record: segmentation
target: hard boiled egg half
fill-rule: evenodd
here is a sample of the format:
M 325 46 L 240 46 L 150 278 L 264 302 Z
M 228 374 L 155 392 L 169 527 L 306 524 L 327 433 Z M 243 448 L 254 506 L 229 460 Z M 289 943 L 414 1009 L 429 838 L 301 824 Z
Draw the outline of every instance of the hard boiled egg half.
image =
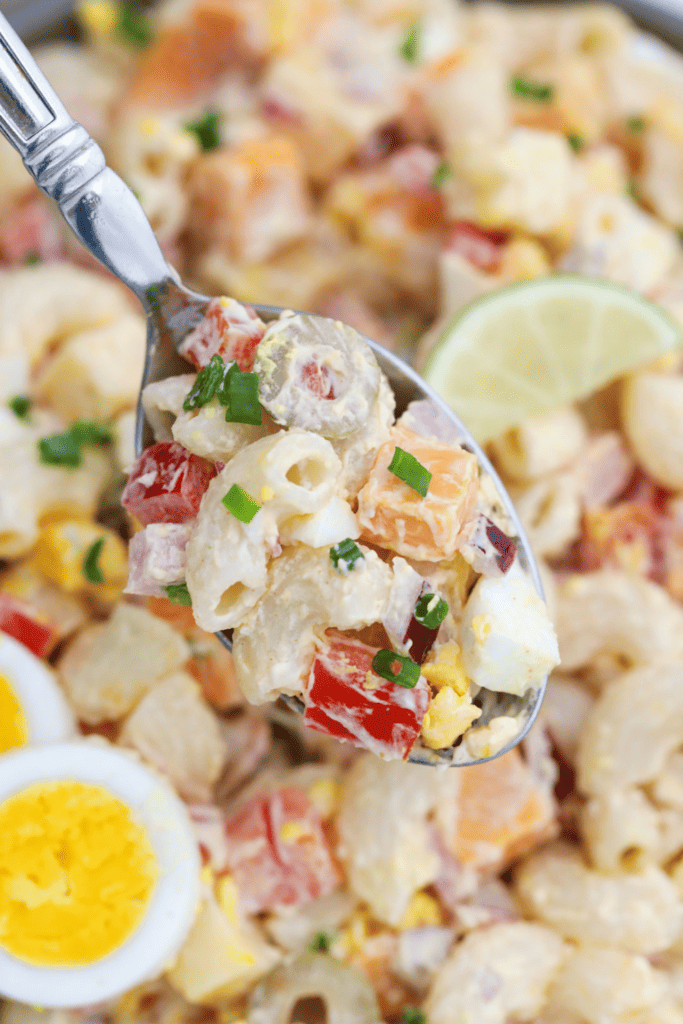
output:
M 9 750 L 35 744 L 57 743 L 77 736 L 76 722 L 61 688 L 49 668 L 22 644 L 0 631 L 0 757 Z
M 162 973 L 172 964 L 193 924 L 200 897 L 200 856 L 187 811 L 168 783 L 129 754 L 98 739 L 46 746 L 26 747 L 0 756 L 0 996 L 43 1007 L 78 1007 L 108 999 Z

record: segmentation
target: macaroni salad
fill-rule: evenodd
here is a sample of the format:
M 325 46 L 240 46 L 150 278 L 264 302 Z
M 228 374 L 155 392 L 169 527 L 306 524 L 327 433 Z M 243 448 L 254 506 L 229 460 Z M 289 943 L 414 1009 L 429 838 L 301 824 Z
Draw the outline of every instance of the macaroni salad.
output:
M 58 776 L 68 758 L 126 764 L 125 774 L 158 779 L 174 808 L 179 850 L 188 839 L 198 862 L 176 949 L 155 973 L 105 999 L 84 998 L 80 972 L 99 951 L 79 943 L 72 1004 L 56 1009 L 0 996 L 0 1024 L 669 1024 L 683 1024 L 683 376 L 677 353 L 639 368 L 582 400 L 482 440 L 513 499 L 538 560 L 560 651 L 540 716 L 521 747 L 480 765 L 438 771 L 401 760 L 414 741 L 483 755 L 506 745 L 508 725 L 477 729 L 475 693 L 514 681 L 518 693 L 556 662 L 551 631 L 530 592 L 495 494 L 458 438 L 434 436 L 419 402 L 395 418 L 392 393 L 357 331 L 422 363 L 442 325 L 466 303 L 500 286 L 562 270 L 600 277 L 634 290 L 683 319 L 683 115 L 681 59 L 608 6 L 546 8 L 392 0 L 175 0 L 150 10 L 96 0 L 79 7 L 83 43 L 42 46 L 37 58 L 57 90 L 139 196 L 173 265 L 215 298 L 206 321 L 185 343 L 193 370 L 147 388 L 144 404 L 157 441 L 137 462 L 133 448 L 134 411 L 144 357 L 145 323 L 129 296 L 79 251 L 7 145 L 0 150 L 0 994 L 6 958 L 63 915 L 88 924 L 91 889 L 19 827 L 31 805 L 6 799 L 1 783 L 24 758 L 37 757 Z M 50 792 L 53 853 L 84 806 L 101 808 L 100 877 L 126 882 L 96 889 L 122 927 L 143 928 L 148 893 L 162 884 L 147 846 L 136 860 L 125 844 L 141 821 L 82 787 Z M 352 708 L 341 726 L 324 704 L 341 665 L 379 685 L 353 689 L 358 701 L 382 700 L 412 719 L 407 740 L 359 734 Z M 516 592 L 530 599 L 540 660 L 501 663 L 480 619 L 502 621 Z M 275 693 L 300 694 L 302 665 L 322 695 L 306 709 L 315 729 L 269 702 Z M 252 300 L 321 314 L 324 328 L 298 314 L 263 325 L 248 307 Z M 66 927 L 51 953 L 65 966 L 76 941 Z M 420 671 L 414 687 L 399 686 L 371 668 L 376 663 L 394 676 Z M 78 837 L 79 868 L 96 848 L 86 828 Z M 234 657 L 212 633 L 234 628 Z M 37 984 L 51 969 L 27 956 Z

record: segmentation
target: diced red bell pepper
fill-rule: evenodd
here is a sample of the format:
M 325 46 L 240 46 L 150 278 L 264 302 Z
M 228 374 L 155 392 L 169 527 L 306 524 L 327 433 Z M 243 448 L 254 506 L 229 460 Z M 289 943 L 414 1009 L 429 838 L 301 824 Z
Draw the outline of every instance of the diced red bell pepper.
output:
M 256 349 L 267 327 L 251 307 L 242 304 L 233 299 L 213 298 L 209 304 L 205 317 L 185 339 L 179 349 L 180 354 L 199 368 L 206 366 L 217 353 L 227 363 L 235 361 L 242 372 L 252 372 Z
M 245 912 L 252 913 L 299 905 L 329 893 L 342 881 L 333 860 L 318 810 L 303 791 L 292 787 L 279 789 L 267 796 L 260 794 L 252 798 L 226 821 L 227 849 L 227 864 L 240 894 L 240 901 Z
M 486 230 L 475 224 L 467 221 L 458 221 L 453 224 L 446 242 L 446 249 L 457 253 L 481 270 L 487 272 L 494 273 L 499 267 L 502 255 L 503 248 L 507 240 L 506 232 Z
M 374 675 L 372 661 L 378 649 L 356 640 L 334 637 L 326 649 L 316 656 L 310 673 L 304 720 L 309 727 L 371 751 L 387 759 L 406 759 L 418 737 L 430 699 L 431 692 L 425 680 L 421 678 L 413 689 L 408 689 Z
M 44 616 L 19 599 L 5 592 L 0 592 L 0 630 L 20 642 L 40 658 L 46 657 L 59 638 L 59 631 L 57 626 Z
M 122 495 L 122 505 L 145 526 L 154 523 L 183 523 L 197 515 L 202 496 L 216 473 L 215 466 L 208 461 L 188 452 L 183 446 L 175 442 L 160 442 L 145 450 L 134 465 Z

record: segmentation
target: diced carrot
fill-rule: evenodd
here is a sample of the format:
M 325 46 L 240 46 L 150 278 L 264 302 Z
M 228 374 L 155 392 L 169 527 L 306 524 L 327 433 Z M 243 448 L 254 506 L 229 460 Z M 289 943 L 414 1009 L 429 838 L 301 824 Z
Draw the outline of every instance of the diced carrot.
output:
M 458 536 L 463 525 L 472 516 L 478 488 L 478 469 L 476 457 L 464 449 L 421 437 L 402 427 L 394 427 L 388 442 L 381 446 L 367 482 L 359 494 L 358 518 L 362 531 L 362 539 L 419 560 L 436 561 L 453 557 L 457 549 Z M 387 469 L 397 446 L 412 454 L 432 475 L 426 498 L 422 496 Z
M 522 853 L 555 834 L 554 809 L 551 796 L 534 777 L 516 748 L 508 753 L 491 761 L 461 769 L 461 785 L 458 801 L 456 830 L 452 852 L 460 863 L 492 873 L 501 871 Z

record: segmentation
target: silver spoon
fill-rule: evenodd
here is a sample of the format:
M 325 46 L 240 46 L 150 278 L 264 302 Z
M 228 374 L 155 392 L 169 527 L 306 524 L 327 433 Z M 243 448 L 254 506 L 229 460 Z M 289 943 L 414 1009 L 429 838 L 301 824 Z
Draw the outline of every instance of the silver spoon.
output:
M 137 296 L 147 316 L 147 351 L 142 385 L 188 370 L 187 363 L 177 355 L 177 347 L 189 331 L 201 321 L 210 299 L 184 287 L 175 271 L 167 264 L 150 225 L 135 195 L 107 165 L 102 151 L 81 125 L 71 118 L 8 21 L 0 13 L 0 131 L 17 150 L 37 184 L 58 205 L 63 217 L 84 246 Z M 542 598 L 543 594 L 539 573 L 528 542 L 511 501 L 489 461 L 467 429 L 444 402 L 406 363 L 374 342 L 366 339 L 395 392 L 398 412 L 417 399 L 430 400 L 494 480 L 502 502 L 517 531 L 519 558 Z M 519 715 L 520 731 L 495 757 L 508 751 L 524 738 L 539 711 L 547 683 L 519 698 L 503 693 L 486 692 L 478 727 L 500 715 Z M 439 752 L 417 745 L 409 759 L 415 763 L 435 765 L 469 765 L 489 760 L 469 758 L 463 745 Z M 136 430 L 136 454 L 154 440 L 139 402 Z M 265 322 L 278 318 L 281 308 L 256 305 L 254 309 Z M 304 705 L 296 698 L 280 698 L 300 714 Z M 217 634 L 226 647 L 231 648 L 230 636 L 223 632 Z

